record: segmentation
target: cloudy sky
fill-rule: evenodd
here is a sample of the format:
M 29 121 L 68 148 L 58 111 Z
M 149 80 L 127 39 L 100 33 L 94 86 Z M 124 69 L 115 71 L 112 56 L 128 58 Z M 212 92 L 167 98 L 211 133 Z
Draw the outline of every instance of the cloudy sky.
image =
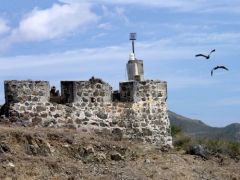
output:
M 240 122 L 240 82 L 240 44 L 240 0 L 168 0 L 50 0 L 25 0 L 24 3 L 18 0 L 1 0 L 0 11 L 0 103 L 4 103 L 4 80 L 24 80 L 28 79 L 37 80 L 47 80 L 59 88 L 60 80 L 86 80 L 93 76 L 101 78 L 112 85 L 114 89 L 118 89 L 118 82 L 126 80 L 126 66 L 131 48 L 131 44 L 128 38 L 130 32 L 137 32 L 136 51 L 136 58 L 144 60 L 145 79 L 158 79 L 168 81 L 168 108 L 177 113 L 192 118 L 199 119 L 212 126 L 224 126 L 231 123 Z M 198 53 L 207 53 L 213 49 L 217 49 L 208 60 L 193 57 Z M 210 74 L 211 69 L 217 65 L 224 65 L 229 68 L 229 72 L 221 70 L 215 71 L 212 78 Z

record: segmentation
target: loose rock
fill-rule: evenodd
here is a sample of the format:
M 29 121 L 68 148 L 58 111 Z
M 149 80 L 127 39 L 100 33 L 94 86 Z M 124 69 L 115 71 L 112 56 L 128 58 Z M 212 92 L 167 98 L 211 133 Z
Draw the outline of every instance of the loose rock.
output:
M 118 152 L 116 151 L 112 151 L 110 154 L 111 160 L 118 161 L 123 160 L 123 156 Z

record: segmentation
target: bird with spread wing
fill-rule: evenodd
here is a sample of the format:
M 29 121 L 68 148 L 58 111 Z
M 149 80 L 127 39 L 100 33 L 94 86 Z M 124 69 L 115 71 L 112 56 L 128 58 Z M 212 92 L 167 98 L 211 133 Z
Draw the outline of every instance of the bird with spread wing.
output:
M 224 66 L 218 66 L 214 67 L 211 71 L 211 77 L 213 75 L 213 71 L 219 69 L 224 69 L 228 71 L 229 69 Z
M 211 54 L 212 53 L 216 51 L 214 48 L 208 55 L 200 54 L 196 54 L 195 57 L 203 57 L 207 59 L 209 59 Z

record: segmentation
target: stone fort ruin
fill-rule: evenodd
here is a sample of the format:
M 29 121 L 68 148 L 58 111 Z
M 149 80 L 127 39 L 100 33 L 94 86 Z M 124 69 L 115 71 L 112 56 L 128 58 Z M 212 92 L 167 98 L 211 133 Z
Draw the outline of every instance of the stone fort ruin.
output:
M 104 133 L 109 134 L 117 138 L 124 138 L 137 139 L 164 147 L 172 146 L 172 141 L 166 103 L 167 97 L 167 82 L 158 80 L 144 80 L 143 61 L 136 59 L 133 53 L 131 53 L 127 65 L 128 81 L 119 83 L 119 90 L 113 91 L 111 86 L 102 80 L 94 77 L 86 81 L 61 81 L 61 94 L 53 95 L 49 82 L 45 81 L 34 81 L 30 80 L 22 81 L 13 80 L 4 82 L 5 94 L 5 104 L 1 110 L 1 114 L 7 116 L 10 121 L 25 126 L 50 127 L 58 128 L 60 127 L 77 129 L 80 132 L 93 131 L 99 133 Z

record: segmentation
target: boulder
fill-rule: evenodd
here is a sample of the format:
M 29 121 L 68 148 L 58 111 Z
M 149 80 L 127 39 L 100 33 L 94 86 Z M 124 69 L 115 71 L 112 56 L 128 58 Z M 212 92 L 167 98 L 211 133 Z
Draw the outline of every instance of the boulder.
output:
M 190 145 L 187 150 L 186 153 L 188 154 L 195 155 L 199 156 L 204 159 L 208 159 L 208 152 L 202 145 L 196 144 L 198 145 Z
M 1 142 L 0 145 L 0 154 L 5 153 L 6 153 L 10 152 L 10 148 L 3 142 Z

